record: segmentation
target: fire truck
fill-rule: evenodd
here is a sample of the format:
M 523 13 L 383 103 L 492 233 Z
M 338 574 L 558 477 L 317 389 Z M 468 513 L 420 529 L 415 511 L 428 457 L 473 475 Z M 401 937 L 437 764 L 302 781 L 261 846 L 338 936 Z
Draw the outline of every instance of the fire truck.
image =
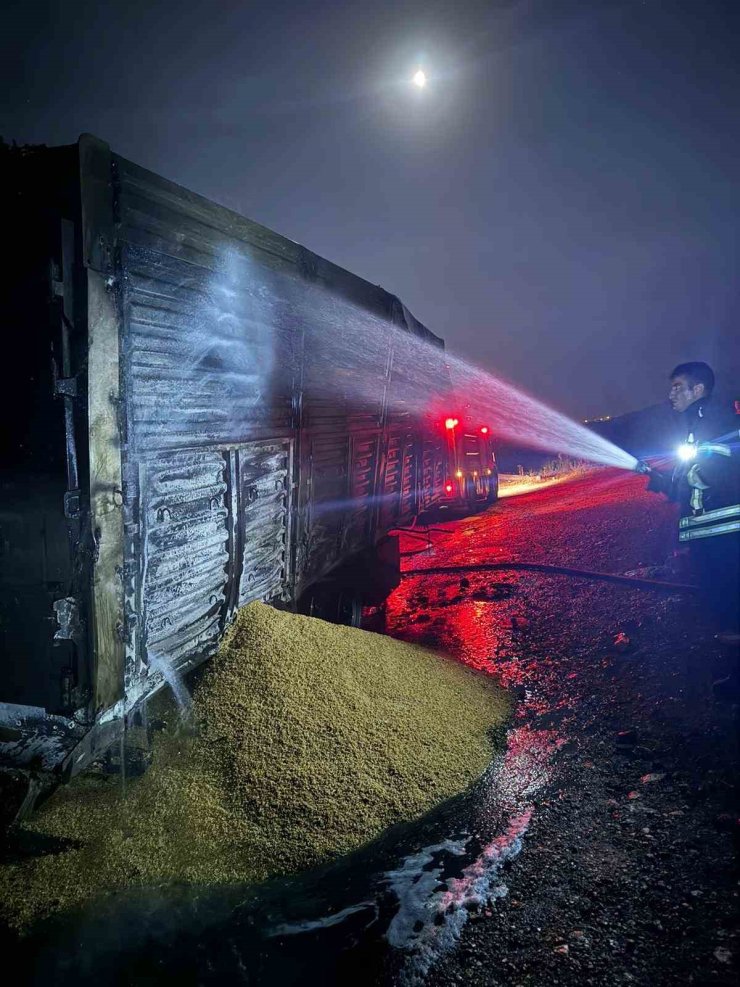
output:
M 450 416 L 445 419 L 444 424 L 446 439 L 445 449 L 446 457 L 446 477 L 444 487 L 443 507 L 461 507 L 471 512 L 482 505 L 491 504 L 498 500 L 499 477 L 492 441 L 491 430 L 488 425 L 474 423 L 469 419 Z

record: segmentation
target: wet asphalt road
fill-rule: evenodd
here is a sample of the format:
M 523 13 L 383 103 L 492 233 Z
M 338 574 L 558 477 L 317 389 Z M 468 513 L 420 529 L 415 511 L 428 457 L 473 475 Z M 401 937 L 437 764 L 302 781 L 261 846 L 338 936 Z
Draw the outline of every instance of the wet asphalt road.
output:
M 463 574 L 407 577 L 386 606 L 385 630 L 392 635 L 442 648 L 462 661 L 493 674 L 518 696 L 514 729 L 557 738 L 550 783 L 533 798 L 533 813 L 518 856 L 506 864 L 503 880 L 507 893 L 477 910 L 463 928 L 456 946 L 424 975 L 428 985 L 569 984 L 735 984 L 738 978 L 738 889 L 737 706 L 726 697 L 717 698 L 711 684 L 737 659 L 716 642 L 695 596 L 538 573 L 473 571 Z M 503 501 L 480 516 L 434 525 L 431 549 L 405 559 L 408 568 L 517 560 L 681 581 L 680 559 L 662 568 L 675 547 L 673 506 L 644 491 L 644 478 L 602 470 L 583 479 Z M 424 548 L 418 538 L 404 537 L 403 550 Z

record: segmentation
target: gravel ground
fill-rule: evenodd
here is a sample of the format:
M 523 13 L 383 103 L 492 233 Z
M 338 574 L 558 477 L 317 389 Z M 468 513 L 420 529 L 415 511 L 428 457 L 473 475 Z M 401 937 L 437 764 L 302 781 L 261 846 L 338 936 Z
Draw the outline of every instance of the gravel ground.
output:
M 556 731 L 565 742 L 556 761 L 555 781 L 538 800 L 521 855 L 510 864 L 507 895 L 476 914 L 464 929 L 457 949 L 427 974 L 427 985 L 569 984 L 735 984 L 738 971 L 738 707 L 711 687 L 737 658 L 722 649 L 692 596 L 518 572 L 407 578 L 388 604 L 387 630 L 408 640 L 435 641 L 462 660 L 490 671 L 518 694 L 517 722 Z M 640 479 L 604 473 L 577 482 L 512 500 L 479 517 L 448 526 L 450 533 L 433 535 L 436 551 L 408 560 L 414 567 L 514 559 L 562 564 L 619 573 L 640 568 L 643 575 L 667 578 L 659 566 L 671 551 L 674 520 L 670 505 L 643 493 Z
M 508 893 L 471 914 L 454 949 L 433 965 L 420 982 L 431 987 L 491 985 L 730 985 L 738 982 L 738 704 L 715 694 L 711 685 L 738 657 L 722 650 L 695 597 L 674 591 L 640 589 L 570 576 L 504 571 L 408 576 L 373 625 L 405 640 L 432 645 L 493 676 L 517 697 L 513 726 L 520 736 L 544 737 L 556 754 L 549 782 L 532 797 L 532 814 L 520 853 L 504 862 L 502 878 Z M 418 531 L 404 540 L 408 568 L 514 561 L 551 564 L 661 579 L 680 578 L 676 565 L 663 566 L 673 547 L 675 520 L 671 506 L 645 492 L 643 478 L 603 470 L 583 479 L 505 500 L 476 518 L 434 524 L 432 549 L 419 554 Z M 241 921 L 227 916 L 203 944 L 209 969 L 218 957 L 229 974 L 207 982 L 284 984 L 312 982 L 311 969 L 284 944 L 263 963 L 249 937 L 251 912 Z M 326 965 L 324 983 L 388 985 L 420 983 L 400 954 L 379 956 L 366 941 L 373 928 L 362 911 L 357 932 L 328 922 L 329 930 L 352 938 L 352 949 Z M 181 984 L 205 982 L 193 964 L 198 950 L 188 942 Z M 165 982 L 163 978 L 120 976 L 105 981 L 129 984 Z M 318 937 L 314 945 L 323 955 L 332 945 Z M 293 979 L 276 976 L 276 958 Z M 79 936 L 66 936 L 79 949 Z

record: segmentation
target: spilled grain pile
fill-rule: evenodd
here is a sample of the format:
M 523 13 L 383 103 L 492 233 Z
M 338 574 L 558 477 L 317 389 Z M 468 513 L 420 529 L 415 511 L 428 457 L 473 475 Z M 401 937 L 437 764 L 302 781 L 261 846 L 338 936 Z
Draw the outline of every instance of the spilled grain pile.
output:
M 0 900 L 11 923 L 22 926 L 42 915 L 78 904 L 98 894 L 138 885 L 252 882 L 302 869 L 347 852 L 373 839 L 391 824 L 419 816 L 435 804 L 465 789 L 483 771 L 491 756 L 490 730 L 503 722 L 508 710 L 505 696 L 492 682 L 456 663 L 419 648 L 377 635 L 275 610 L 261 603 L 243 609 L 196 689 L 193 704 L 194 733 L 169 730 L 156 737 L 150 771 L 128 784 L 125 799 L 115 776 L 88 775 L 59 790 L 25 827 L 39 835 L 78 842 L 74 847 L 0 868 Z

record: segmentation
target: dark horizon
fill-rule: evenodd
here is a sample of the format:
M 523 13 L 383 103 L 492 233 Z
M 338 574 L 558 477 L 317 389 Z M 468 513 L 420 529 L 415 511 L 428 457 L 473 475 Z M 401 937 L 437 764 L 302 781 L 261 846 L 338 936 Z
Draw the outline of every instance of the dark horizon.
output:
M 467 2 L 449 11 L 445 4 L 310 5 L 278 3 L 269 8 L 225 2 L 216 11 L 202 4 L 108 5 L 11 3 L 2 78 L 8 99 L 0 134 L 19 143 L 71 144 L 85 130 L 107 141 L 117 152 L 278 232 L 396 294 L 455 354 L 505 378 L 579 419 L 622 414 L 663 400 L 671 367 L 699 358 L 713 364 L 720 388 L 730 393 L 740 376 L 738 313 L 740 192 L 737 187 L 740 6 L 726 2 L 576 2 Z M 416 92 L 408 80 L 419 64 L 429 73 L 428 88 Z

